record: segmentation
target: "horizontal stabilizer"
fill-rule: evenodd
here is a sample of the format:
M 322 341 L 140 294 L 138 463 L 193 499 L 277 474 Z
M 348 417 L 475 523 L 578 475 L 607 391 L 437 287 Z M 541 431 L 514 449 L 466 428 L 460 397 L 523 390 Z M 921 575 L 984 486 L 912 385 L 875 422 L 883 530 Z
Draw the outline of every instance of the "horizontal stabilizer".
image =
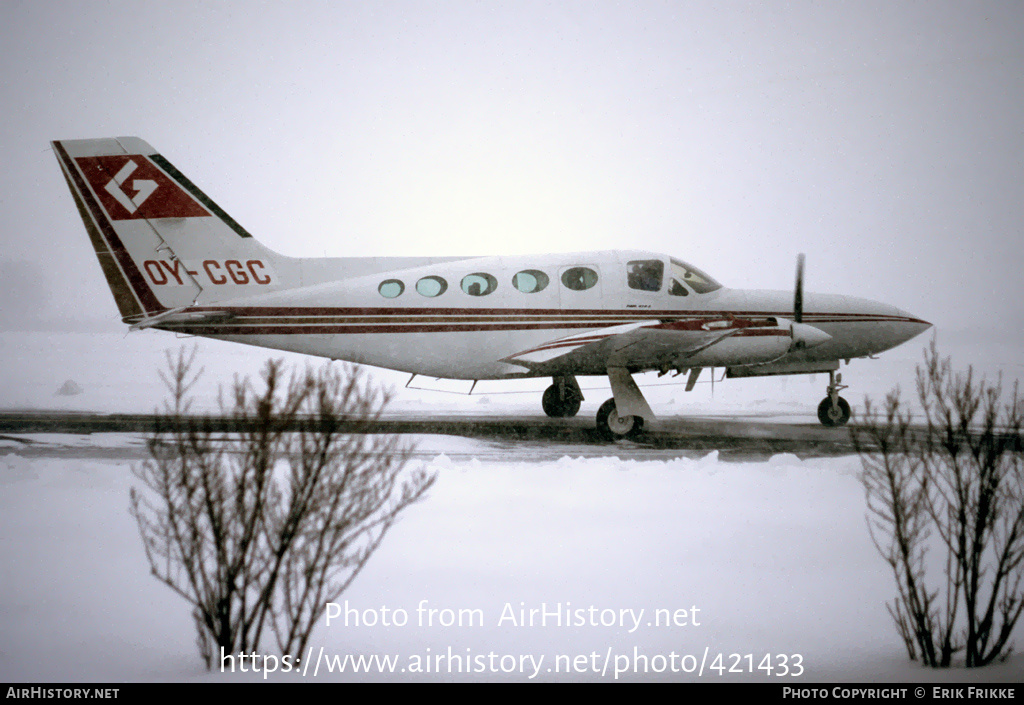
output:
M 143 329 L 158 325 L 173 323 L 192 323 L 222 321 L 233 317 L 232 312 L 225 310 L 190 310 L 188 306 L 169 310 L 159 314 L 145 318 L 130 326 L 130 330 L 136 330 Z

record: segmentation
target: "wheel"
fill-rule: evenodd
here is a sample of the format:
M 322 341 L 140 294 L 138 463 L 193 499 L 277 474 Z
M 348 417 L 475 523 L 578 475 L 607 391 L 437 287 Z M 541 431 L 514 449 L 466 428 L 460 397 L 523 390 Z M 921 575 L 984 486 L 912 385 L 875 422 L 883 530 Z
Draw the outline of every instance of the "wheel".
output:
M 606 401 L 600 408 L 596 416 L 598 432 L 607 439 L 614 440 L 625 437 L 633 438 L 641 433 L 643 426 L 643 418 L 638 416 L 619 417 L 615 405 L 614 398 Z
M 581 399 L 569 390 L 565 398 L 560 398 L 559 391 L 557 385 L 552 384 L 545 391 L 542 397 L 542 407 L 547 415 L 554 418 L 567 417 L 575 416 L 579 411 L 581 404 Z
M 819 405 L 817 413 L 819 419 L 822 424 L 828 427 L 833 427 L 845 425 L 849 420 L 851 416 L 851 408 L 847 401 L 841 397 L 837 397 L 837 405 L 833 406 L 831 397 L 825 397 Z

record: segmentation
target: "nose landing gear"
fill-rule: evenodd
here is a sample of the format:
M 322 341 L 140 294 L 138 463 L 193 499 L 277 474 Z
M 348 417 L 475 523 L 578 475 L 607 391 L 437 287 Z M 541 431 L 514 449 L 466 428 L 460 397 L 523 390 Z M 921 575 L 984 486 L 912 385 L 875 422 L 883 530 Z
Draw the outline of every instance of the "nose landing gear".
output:
M 848 422 L 851 416 L 851 407 L 845 399 L 839 396 L 838 392 L 849 387 L 842 384 L 842 375 L 830 370 L 830 381 L 826 391 L 827 395 L 818 406 L 817 413 L 820 422 L 827 427 L 836 427 L 844 425 Z

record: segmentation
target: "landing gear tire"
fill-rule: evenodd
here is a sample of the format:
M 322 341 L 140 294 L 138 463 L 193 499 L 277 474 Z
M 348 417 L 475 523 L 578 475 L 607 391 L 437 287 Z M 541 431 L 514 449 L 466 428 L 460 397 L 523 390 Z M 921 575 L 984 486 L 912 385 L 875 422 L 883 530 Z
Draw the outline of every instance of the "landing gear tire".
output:
M 598 431 L 600 435 L 609 440 L 615 440 L 623 438 L 634 438 L 642 432 L 644 421 L 642 417 L 636 416 L 619 417 L 616 408 L 614 398 L 606 401 L 598 410 L 596 418 Z
M 542 408 L 548 416 L 553 418 L 574 417 L 578 412 L 581 405 L 581 399 L 577 396 L 567 389 L 564 400 L 559 393 L 558 385 L 552 384 L 544 392 L 542 398 Z
M 824 426 L 831 427 L 836 427 L 844 425 L 848 422 L 851 416 L 851 408 L 847 401 L 841 397 L 837 397 L 837 403 L 833 405 L 831 397 L 825 397 L 819 405 L 817 412 L 819 420 Z

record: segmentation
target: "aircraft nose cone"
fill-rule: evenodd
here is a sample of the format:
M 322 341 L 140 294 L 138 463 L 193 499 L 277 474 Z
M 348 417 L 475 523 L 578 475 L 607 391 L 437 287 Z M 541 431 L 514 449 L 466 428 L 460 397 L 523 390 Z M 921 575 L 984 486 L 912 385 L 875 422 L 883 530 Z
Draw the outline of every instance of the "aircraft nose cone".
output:
M 900 320 L 898 326 L 898 334 L 901 338 L 900 343 L 908 341 L 919 335 L 932 327 L 931 323 L 920 318 L 906 311 L 894 307 L 895 314 Z
M 864 298 L 811 293 L 804 296 L 804 323 L 828 333 L 834 338 L 821 344 L 816 354 L 823 356 L 831 355 L 838 359 L 865 357 L 877 354 L 896 347 L 916 337 L 931 327 L 931 323 L 911 313 L 890 304 Z
M 890 305 L 874 302 L 874 306 L 870 308 L 865 312 L 874 317 L 873 332 L 865 336 L 865 340 L 869 345 L 872 352 L 880 352 L 899 346 L 925 332 L 932 324 L 906 311 Z

